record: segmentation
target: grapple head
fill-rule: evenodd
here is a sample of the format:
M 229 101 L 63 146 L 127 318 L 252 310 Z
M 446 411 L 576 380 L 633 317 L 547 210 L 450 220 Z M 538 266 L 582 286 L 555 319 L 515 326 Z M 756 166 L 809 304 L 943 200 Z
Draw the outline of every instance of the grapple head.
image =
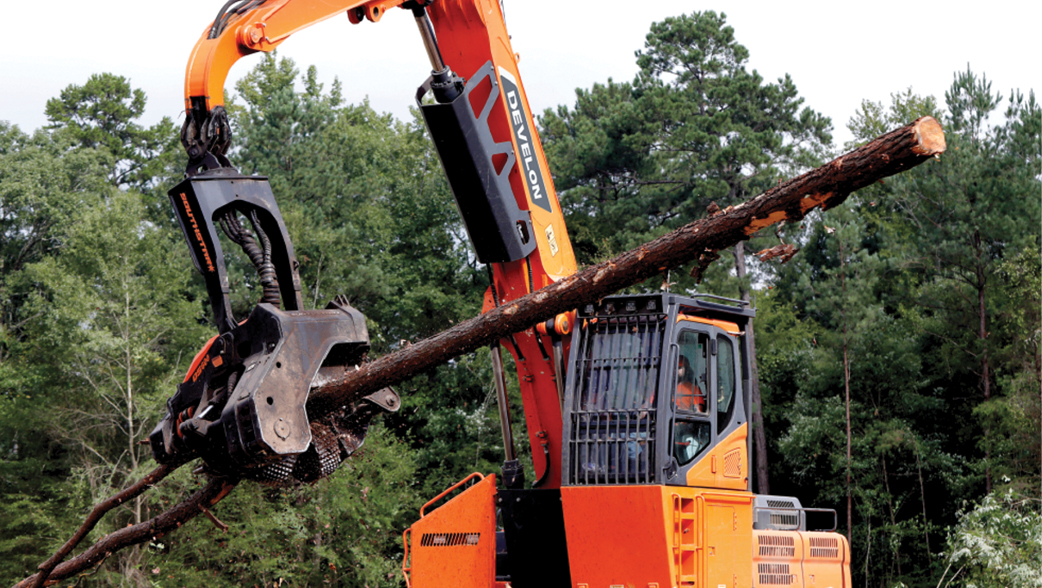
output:
M 370 347 L 364 316 L 340 296 L 323 310 L 302 310 L 296 258 L 266 178 L 241 176 L 227 167 L 191 176 L 169 192 L 197 268 L 204 276 L 219 332 L 196 357 L 183 383 L 167 403 L 168 412 L 149 437 L 156 461 L 166 463 L 202 457 L 212 472 L 244 477 L 271 484 L 314 481 L 333 472 L 339 464 L 361 446 L 371 419 L 379 413 L 398 410 L 399 398 L 389 387 L 335 410 L 324 410 L 322 420 L 310 421 L 306 410 L 309 391 L 318 381 L 333 378 L 363 362 Z M 255 265 L 264 296 L 246 320 L 238 324 L 232 319 L 227 275 L 216 226 L 241 247 Z M 253 230 L 245 229 L 239 217 L 245 217 Z
M 340 407 L 320 421 L 309 422 L 306 407 L 309 390 L 316 381 L 335 377 L 361 363 L 370 345 L 363 316 L 355 308 L 333 301 L 326 310 L 304 311 L 281 311 L 268 304 L 259 304 L 245 323 L 215 338 L 200 353 L 176 394 L 167 401 L 168 413 L 149 437 L 157 461 L 164 462 L 202 457 L 212 471 L 242 476 L 266 483 L 309 482 L 328 475 L 363 443 L 370 420 L 378 413 L 397 410 L 400 401 L 391 389 L 383 389 L 352 404 Z

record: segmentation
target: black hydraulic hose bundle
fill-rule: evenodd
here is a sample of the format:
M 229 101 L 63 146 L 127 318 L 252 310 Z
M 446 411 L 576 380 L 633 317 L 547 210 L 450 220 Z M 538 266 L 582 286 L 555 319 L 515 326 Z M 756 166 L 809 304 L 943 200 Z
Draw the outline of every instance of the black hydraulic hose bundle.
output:
M 238 219 L 238 213 L 233 210 L 221 215 L 219 220 L 222 228 L 227 236 L 234 242 L 239 245 L 255 267 L 262 287 L 261 303 L 267 303 L 279 307 L 281 299 L 278 282 L 274 265 L 271 259 L 272 251 L 271 242 L 263 230 L 256 211 L 250 211 L 250 221 L 254 231 L 257 235 L 257 239 L 242 227 Z
M 267 0 L 228 0 L 222 7 L 215 18 L 208 35 L 208 39 L 215 39 L 223 32 L 233 15 L 240 15 L 264 3 Z
M 262 297 L 261 302 L 267 302 L 277 306 L 280 299 L 279 285 L 277 279 L 275 267 L 271 260 L 272 254 L 272 249 L 270 241 L 261 227 L 257 212 L 254 209 L 251 213 L 251 222 L 260 240 L 263 251 L 262 263 L 257 268 L 259 279 L 262 286 Z

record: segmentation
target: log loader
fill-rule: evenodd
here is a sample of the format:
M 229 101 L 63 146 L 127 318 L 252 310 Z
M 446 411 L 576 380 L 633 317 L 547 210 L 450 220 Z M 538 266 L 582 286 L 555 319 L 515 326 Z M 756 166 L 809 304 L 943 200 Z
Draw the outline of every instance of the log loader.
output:
M 750 343 L 745 334 L 756 312 L 745 302 L 712 296 L 660 293 L 608 297 L 514 334 L 493 345 L 491 354 L 504 440 L 505 461 L 500 475 L 473 474 L 427 503 L 405 534 L 404 575 L 410 587 L 732 588 L 755 586 L 850 587 L 849 545 L 835 530 L 835 511 L 806 508 L 794 497 L 754 495 L 750 473 Z M 248 54 L 271 51 L 302 28 L 344 13 L 352 24 L 377 23 L 393 8 L 404 9 L 415 19 L 433 71 L 414 96 L 440 158 L 478 260 L 488 267 L 491 284 L 483 300 L 486 312 L 576 272 L 576 262 L 499 3 L 493 0 L 228 0 L 196 44 L 187 67 L 182 141 L 189 159 L 184 180 L 168 192 L 198 271 L 203 274 L 218 332 L 197 355 L 149 441 L 158 462 L 179 463 L 201 456 L 208 471 L 274 484 L 312 482 L 330 474 L 363 443 L 371 419 L 399 407 L 398 395 L 388 387 L 349 405 L 317 408 L 308 399 L 310 388 L 363 362 L 370 345 L 363 315 L 340 296 L 322 310 L 305 310 L 291 241 L 266 177 L 241 175 L 228 161 L 231 133 L 223 103 L 224 84 L 232 64 Z M 245 321 L 234 320 L 221 234 L 245 253 L 256 269 L 263 296 Z M 514 357 L 536 480 L 526 485 L 511 430 L 501 347 Z

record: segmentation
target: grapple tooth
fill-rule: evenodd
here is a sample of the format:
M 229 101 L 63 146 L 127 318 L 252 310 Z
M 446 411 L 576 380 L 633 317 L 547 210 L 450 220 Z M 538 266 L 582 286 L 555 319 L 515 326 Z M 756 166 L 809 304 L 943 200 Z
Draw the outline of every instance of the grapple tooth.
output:
M 295 465 L 299 457 L 298 455 L 288 455 L 275 462 L 266 465 L 260 468 L 255 468 L 248 471 L 246 477 L 264 485 L 277 486 L 287 485 L 292 481 L 291 477 Z
M 309 483 L 328 476 L 333 473 L 344 459 L 339 450 L 336 433 L 332 428 L 320 422 L 311 422 L 312 442 L 308 449 L 300 455 L 293 470 L 293 477 L 302 482 Z

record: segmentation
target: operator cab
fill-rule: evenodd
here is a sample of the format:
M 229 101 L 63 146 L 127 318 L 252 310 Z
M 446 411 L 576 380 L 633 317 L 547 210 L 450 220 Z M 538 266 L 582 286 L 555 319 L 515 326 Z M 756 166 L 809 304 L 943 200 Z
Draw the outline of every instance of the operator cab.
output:
M 748 490 L 748 391 L 750 379 L 746 327 L 755 314 L 746 302 L 707 295 L 688 297 L 670 294 L 612 296 L 579 309 L 565 393 L 564 419 L 563 484 L 572 486 L 587 485 L 660 484 Z

